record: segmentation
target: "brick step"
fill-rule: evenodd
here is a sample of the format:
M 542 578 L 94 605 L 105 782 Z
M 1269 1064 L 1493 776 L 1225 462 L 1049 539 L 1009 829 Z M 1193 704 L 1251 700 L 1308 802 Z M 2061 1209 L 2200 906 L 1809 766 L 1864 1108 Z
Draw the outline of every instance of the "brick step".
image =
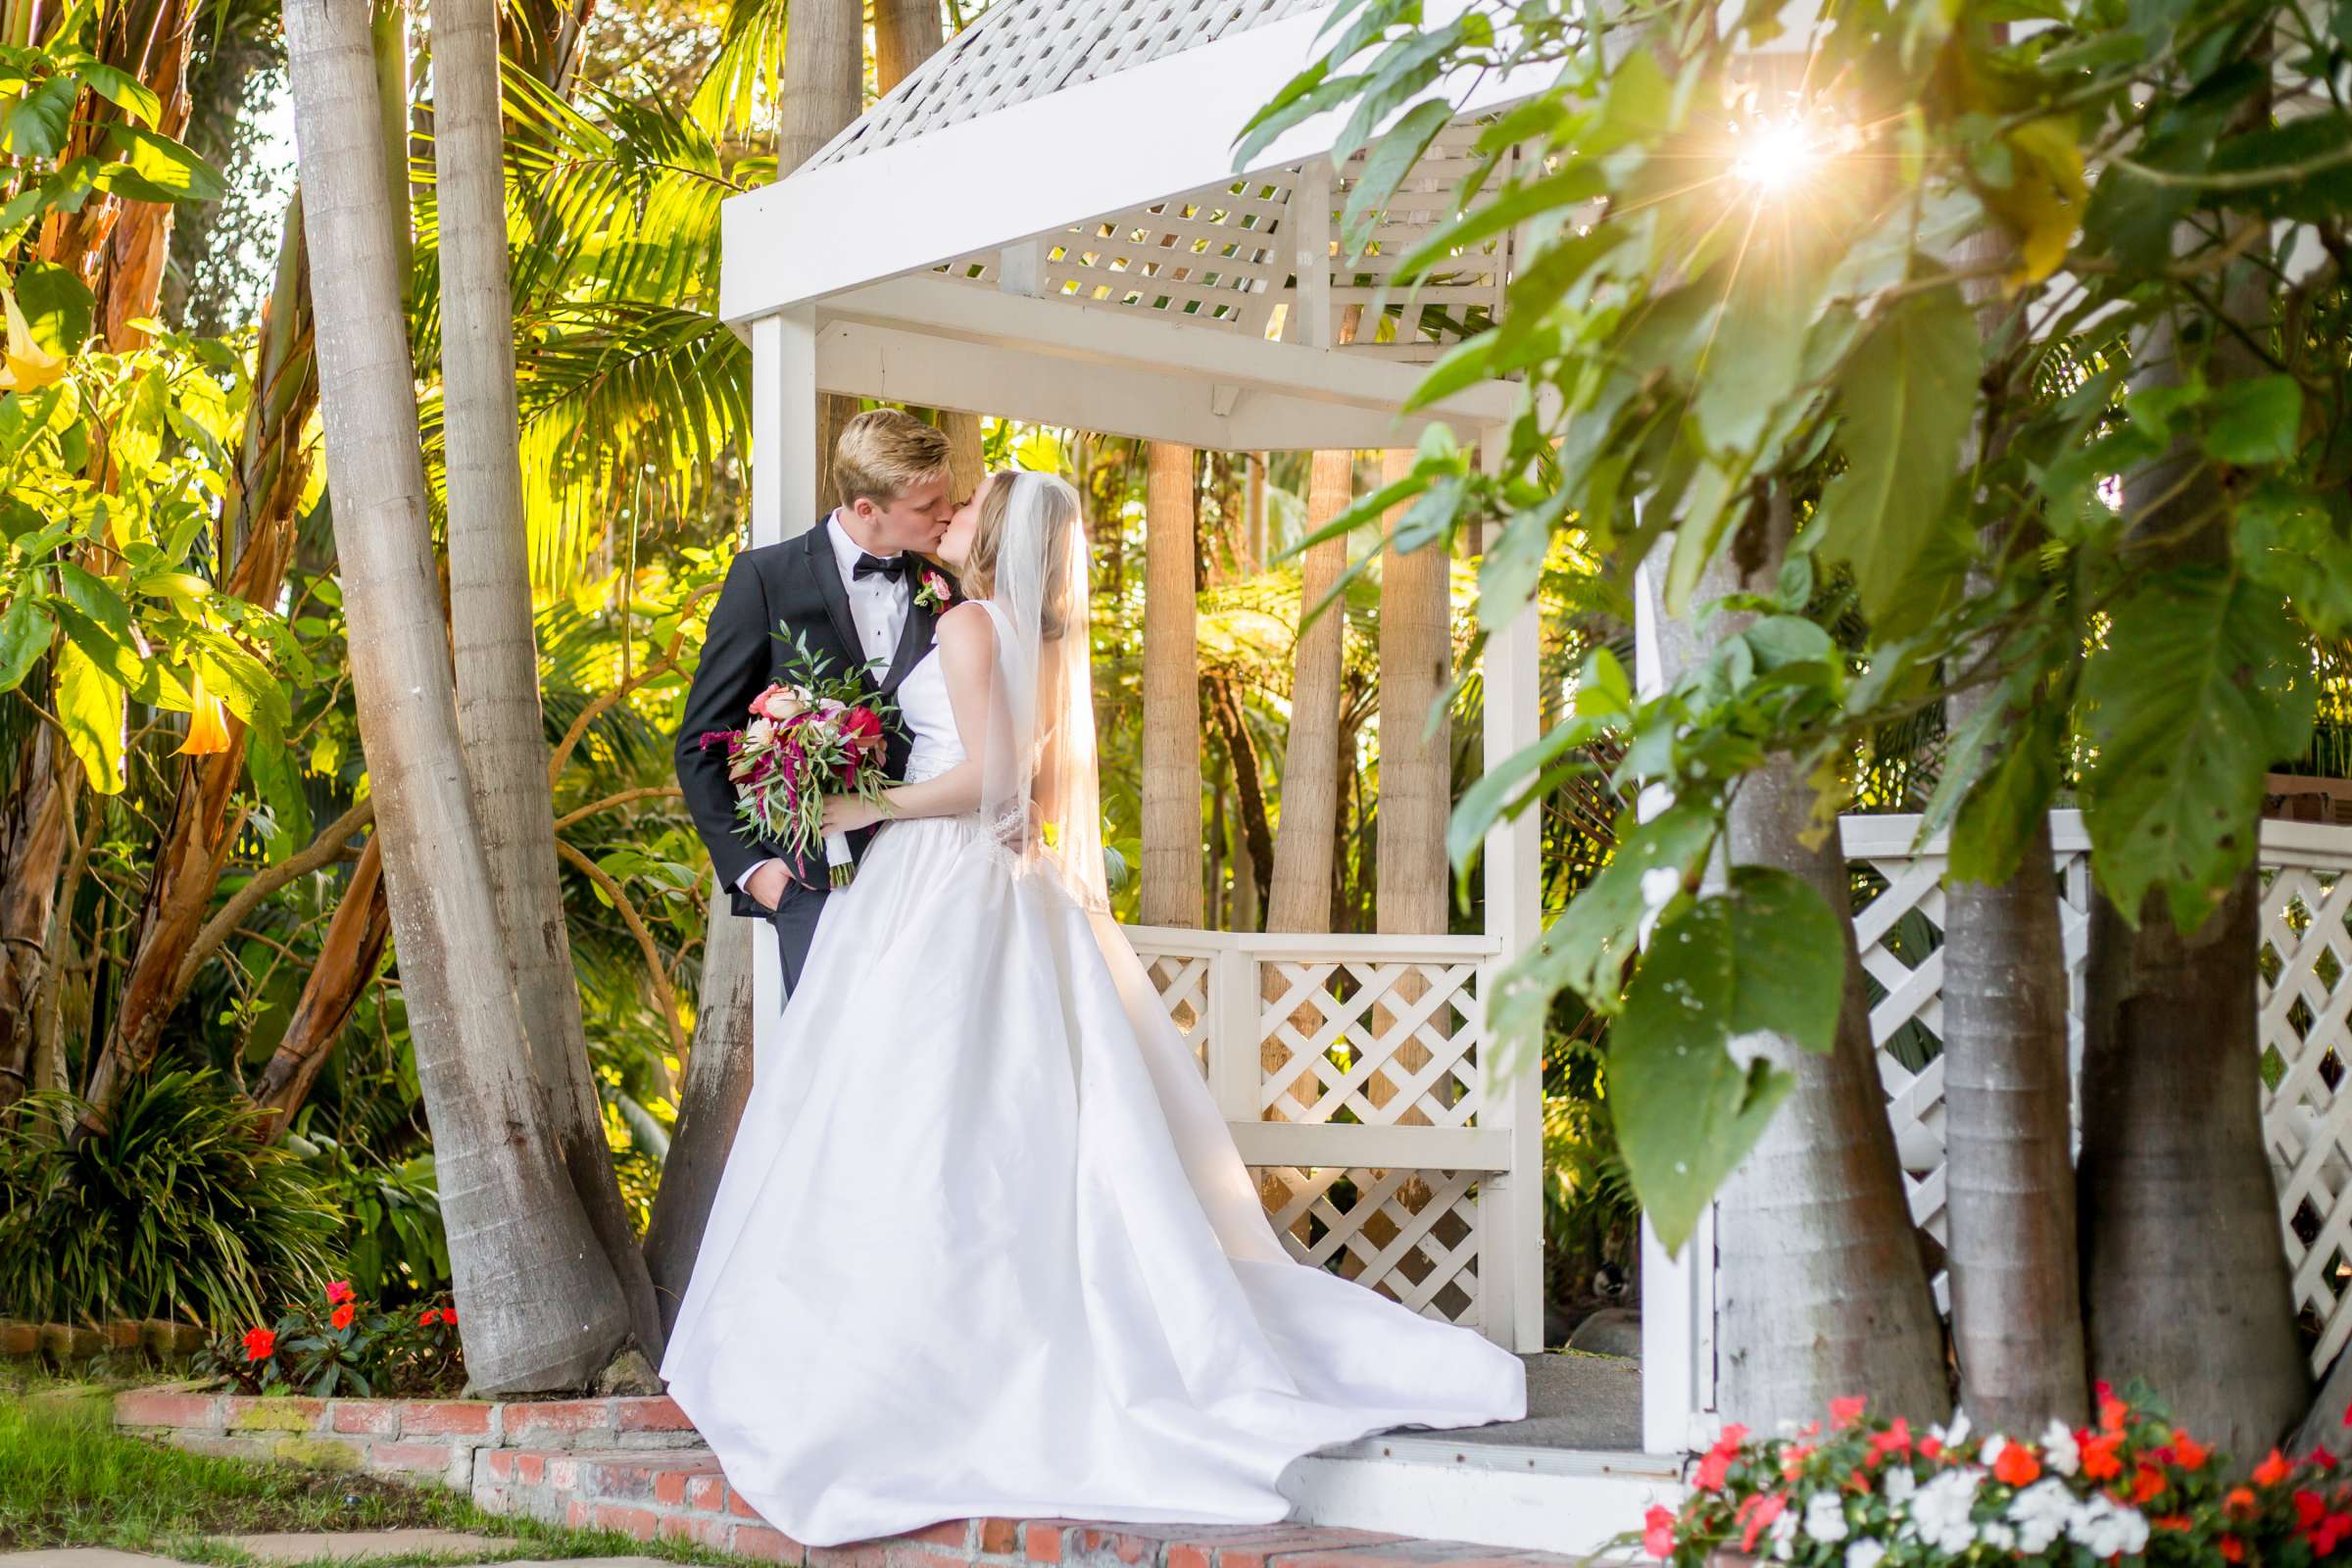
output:
M 907 1535 L 833 1546 L 806 1546 L 770 1527 L 727 1482 L 708 1448 L 596 1450 L 487 1448 L 478 1457 L 472 1495 L 491 1513 L 528 1515 L 552 1523 L 615 1531 L 640 1541 L 680 1541 L 761 1560 L 818 1568 L 1567 1568 L 1579 1557 L 1303 1524 L 1250 1526 L 1107 1525 L 1068 1519 L 1020 1520 L 1000 1518 L 948 1521 Z

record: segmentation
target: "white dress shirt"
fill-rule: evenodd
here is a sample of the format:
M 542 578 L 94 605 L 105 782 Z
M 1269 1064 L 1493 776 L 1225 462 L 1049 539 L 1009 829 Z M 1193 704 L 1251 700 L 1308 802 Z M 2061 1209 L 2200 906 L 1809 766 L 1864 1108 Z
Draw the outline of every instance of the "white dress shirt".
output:
M 909 570 L 896 579 L 876 572 L 858 578 L 854 570 L 864 550 L 849 536 L 837 511 L 825 525 L 846 591 L 858 643 L 858 654 L 863 662 L 881 662 L 873 676 L 877 684 L 891 662 L 906 619 L 911 599 L 913 562 L 906 562 Z M 898 553 L 876 559 L 899 560 Z
M 861 662 L 880 662 L 872 670 L 877 686 L 893 659 L 911 605 L 915 562 L 907 562 L 908 570 L 897 579 L 876 572 L 859 579 L 854 572 L 860 556 L 866 553 L 850 535 L 837 511 L 820 526 L 825 528 L 847 595 L 858 641 L 856 652 Z M 757 862 L 740 877 L 737 888 L 747 888 L 750 878 L 772 859 Z M 898 553 L 876 559 L 898 560 Z

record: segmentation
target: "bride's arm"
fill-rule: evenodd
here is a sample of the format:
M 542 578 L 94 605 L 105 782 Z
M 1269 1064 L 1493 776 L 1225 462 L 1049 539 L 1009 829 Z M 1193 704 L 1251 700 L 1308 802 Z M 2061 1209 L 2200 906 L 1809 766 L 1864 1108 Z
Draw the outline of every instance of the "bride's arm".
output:
M 976 810 L 981 802 L 984 755 L 988 725 L 989 687 L 995 668 L 994 627 L 986 611 L 976 606 L 956 606 L 939 619 L 935 634 L 952 710 L 966 759 L 934 778 L 893 786 L 882 793 L 880 808 L 858 796 L 839 795 L 826 798 L 823 827 L 826 833 L 847 832 L 890 818 L 962 815 Z

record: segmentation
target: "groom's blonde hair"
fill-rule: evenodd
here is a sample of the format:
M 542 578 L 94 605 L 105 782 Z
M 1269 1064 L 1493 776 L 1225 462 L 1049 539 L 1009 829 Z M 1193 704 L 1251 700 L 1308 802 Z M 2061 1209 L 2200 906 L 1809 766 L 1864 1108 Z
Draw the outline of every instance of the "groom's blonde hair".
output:
M 833 471 L 841 507 L 850 508 L 860 498 L 887 505 L 910 488 L 950 472 L 952 454 L 947 433 L 902 411 L 883 407 L 857 415 L 843 428 L 834 451 Z

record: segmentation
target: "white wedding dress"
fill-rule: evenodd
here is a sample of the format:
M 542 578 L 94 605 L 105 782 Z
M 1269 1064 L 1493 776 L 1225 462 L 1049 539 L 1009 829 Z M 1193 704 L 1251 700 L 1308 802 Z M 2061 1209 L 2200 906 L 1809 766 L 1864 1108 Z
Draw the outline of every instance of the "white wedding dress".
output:
M 830 897 L 779 1035 L 756 1057 L 754 1085 L 662 1367 L 671 1394 L 717 1455 L 730 1482 L 773 1526 L 807 1544 L 841 1544 L 967 1516 L 1054 1516 L 1115 1521 L 1271 1523 L 1288 1513 L 1276 1480 L 1290 1460 L 1323 1446 L 1396 1426 L 1466 1427 L 1524 1415 L 1524 1367 L 1507 1350 L 1285 1254 L 1198 1067 L 1118 927 L 1050 876 L 1021 874 L 975 817 L 904 819 L 881 828 L 849 888 Z M 897 701 L 914 738 L 907 779 L 934 777 L 963 758 L 936 651 L 903 682 Z

